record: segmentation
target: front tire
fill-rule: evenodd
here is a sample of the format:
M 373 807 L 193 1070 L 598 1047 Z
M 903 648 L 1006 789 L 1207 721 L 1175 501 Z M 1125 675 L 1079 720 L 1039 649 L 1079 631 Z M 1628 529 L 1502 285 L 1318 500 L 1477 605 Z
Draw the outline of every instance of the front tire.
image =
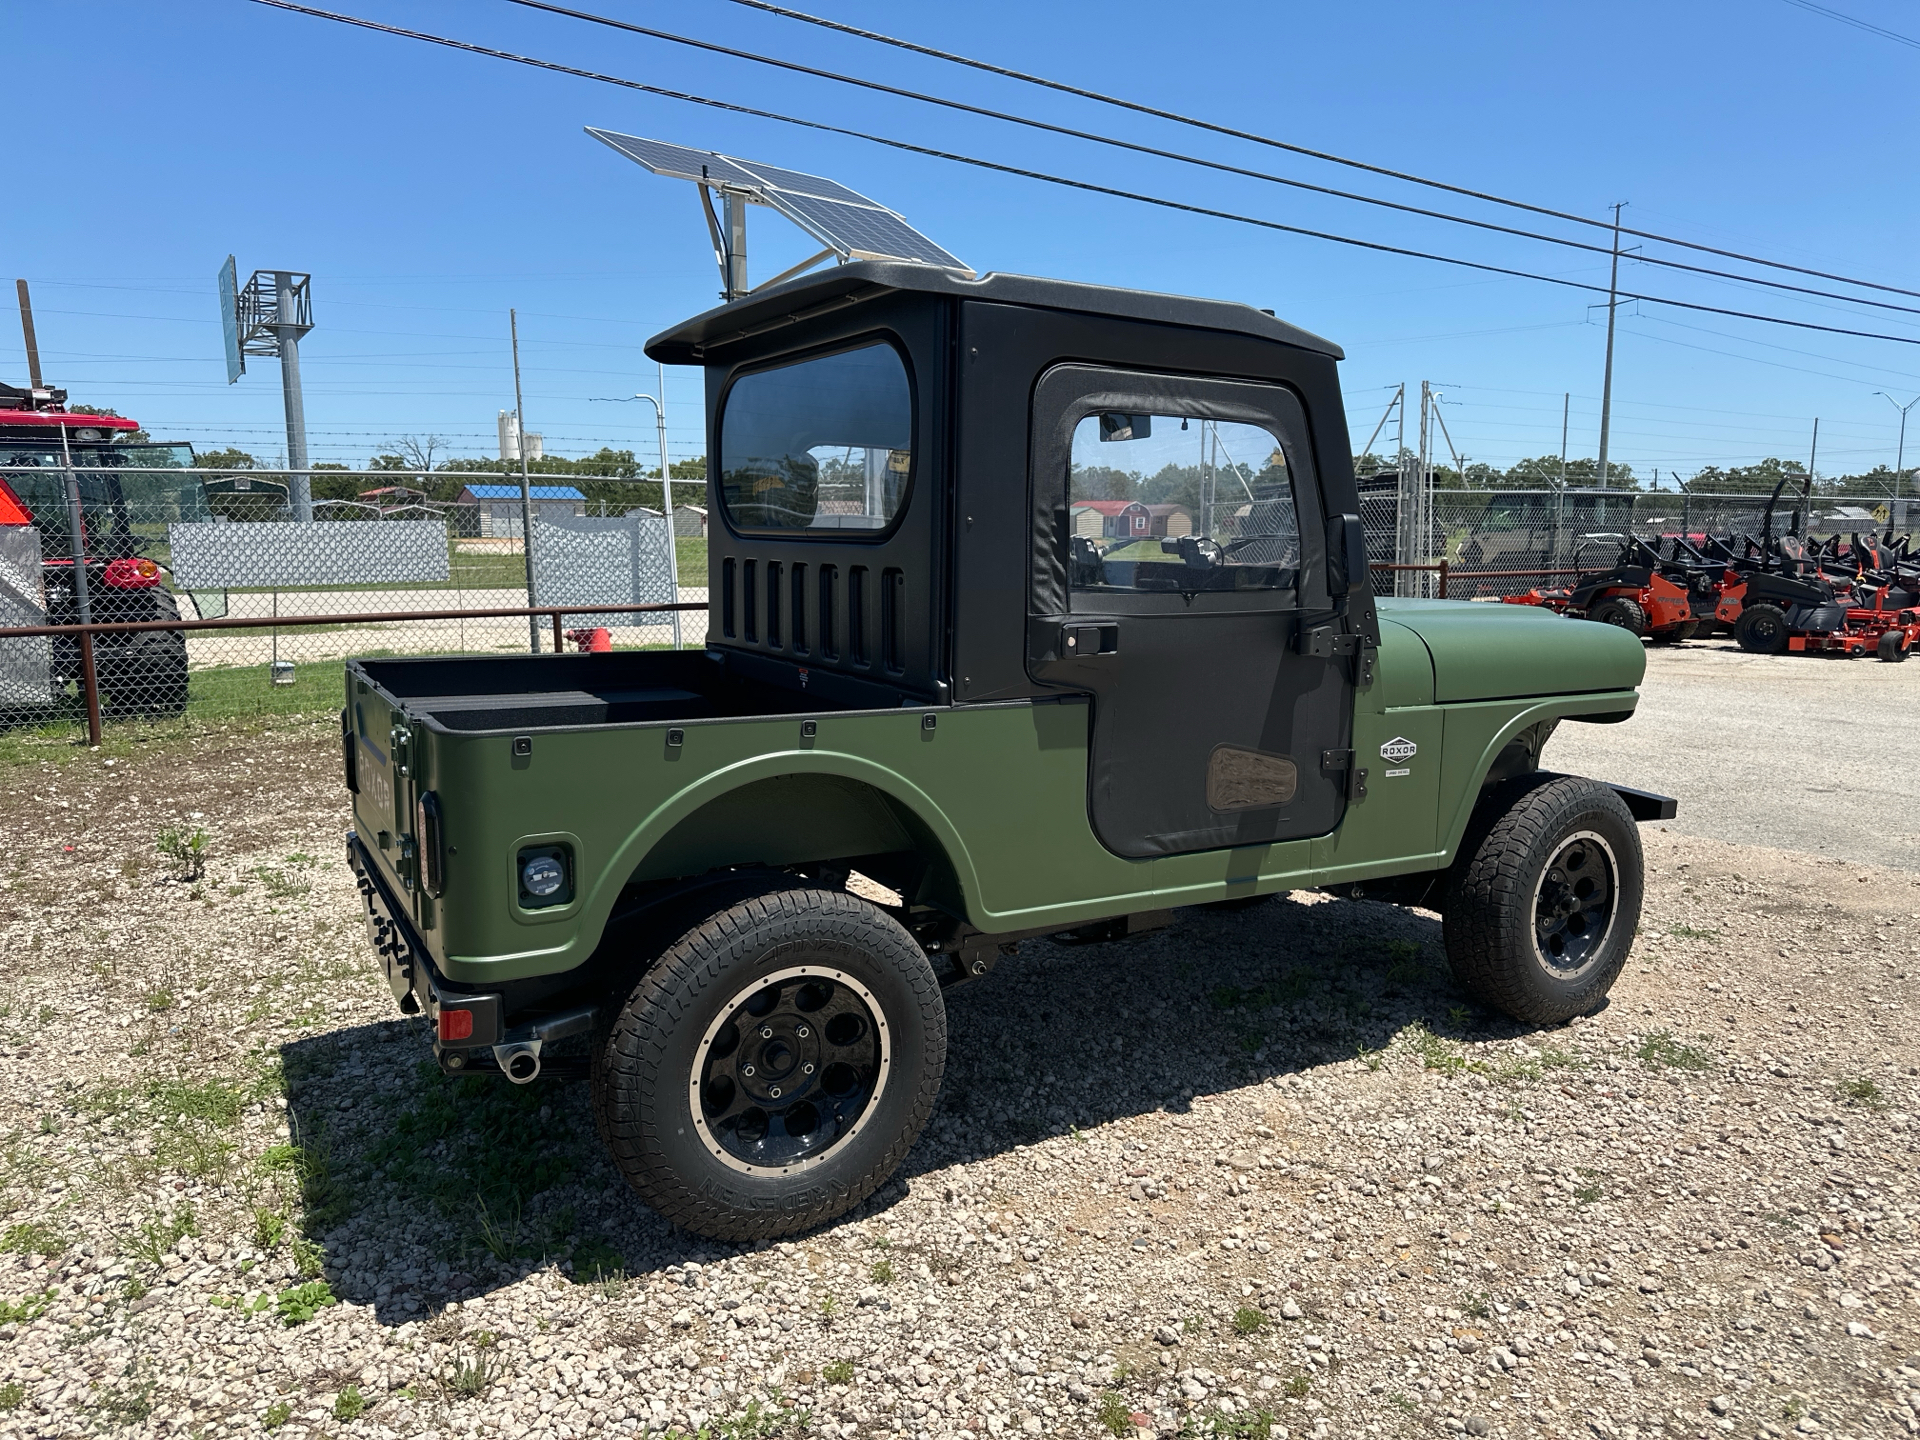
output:
M 778 1239 L 830 1221 L 872 1194 L 896 1169 L 929 1119 L 944 1071 L 946 1023 L 938 981 L 923 951 L 903 927 L 880 909 L 845 892 L 781 887 L 730 903 L 670 943 L 627 997 L 594 1061 L 595 1120 L 619 1170 L 638 1195 L 671 1222 L 709 1238 L 731 1241 Z
M 1594 622 L 1613 625 L 1638 635 L 1646 633 L 1647 613 L 1637 601 L 1622 597 L 1610 597 L 1600 601 L 1587 612 L 1587 619 Z
M 1497 785 L 1483 797 L 1450 878 L 1443 931 L 1449 959 L 1458 982 L 1479 999 L 1528 1024 L 1557 1024 L 1597 1008 L 1618 976 L 1633 943 L 1642 901 L 1643 860 L 1637 827 L 1625 804 L 1610 788 L 1580 777 L 1533 775 Z
M 1762 602 L 1744 606 L 1734 628 L 1734 637 L 1740 648 L 1750 653 L 1775 655 L 1785 652 L 1790 635 L 1785 613 L 1779 606 Z
M 1904 634 L 1900 631 L 1890 629 L 1882 633 L 1876 644 L 1876 656 L 1881 662 L 1898 663 L 1907 659 L 1910 648 L 1906 643 Z

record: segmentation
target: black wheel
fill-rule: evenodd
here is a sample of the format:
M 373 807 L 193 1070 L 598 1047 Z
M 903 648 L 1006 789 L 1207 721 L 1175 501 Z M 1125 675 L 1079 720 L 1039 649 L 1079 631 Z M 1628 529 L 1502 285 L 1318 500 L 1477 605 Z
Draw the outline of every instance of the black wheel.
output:
M 709 1238 L 742 1241 L 784 1237 L 832 1219 L 871 1194 L 898 1166 L 929 1118 L 945 1066 L 945 1011 L 936 976 L 918 944 L 890 915 L 848 893 L 801 888 L 774 888 L 727 904 L 669 945 L 627 997 L 593 1063 L 596 1122 L 622 1175 L 641 1198 L 672 1222 Z
M 1645 610 L 1636 601 L 1622 597 L 1609 597 L 1600 601 L 1588 610 L 1586 618 L 1590 621 L 1614 625 L 1637 634 L 1645 634 L 1647 619 Z
M 1740 648 L 1751 653 L 1766 654 L 1780 654 L 1786 650 L 1789 634 L 1785 613 L 1779 606 L 1762 602 L 1744 606 L 1734 628 L 1734 637 Z
M 177 717 L 185 711 L 188 697 L 188 661 L 184 631 L 135 631 L 114 649 L 97 651 L 96 672 L 99 685 L 104 694 L 103 710 L 117 716 Z M 152 591 L 152 615 L 132 617 L 176 621 L 179 617 L 176 598 L 164 589 Z
M 1901 631 L 1890 629 L 1882 633 L 1876 644 L 1876 655 L 1879 661 L 1890 663 L 1898 663 L 1904 661 L 1908 656 L 1910 648 L 1905 642 L 1905 637 Z
M 1622 968 L 1634 938 L 1642 901 L 1643 861 L 1637 826 L 1622 800 L 1608 787 L 1577 777 L 1534 775 L 1503 783 L 1485 794 L 1450 875 L 1443 933 L 1454 975 L 1474 996 L 1525 1023 L 1554 1024 L 1590 1011 L 1604 998 Z

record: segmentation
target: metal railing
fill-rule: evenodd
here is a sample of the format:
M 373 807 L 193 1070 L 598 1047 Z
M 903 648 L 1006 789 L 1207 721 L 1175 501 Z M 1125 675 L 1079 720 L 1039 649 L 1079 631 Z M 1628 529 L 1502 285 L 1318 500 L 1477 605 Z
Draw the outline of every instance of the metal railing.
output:
M 69 636 L 77 642 L 80 672 L 79 685 L 85 708 L 89 745 L 100 745 L 104 718 L 95 648 L 96 637 L 165 632 L 201 632 L 311 626 L 345 627 L 421 620 L 551 619 L 555 654 L 564 652 L 567 638 L 562 619 L 566 615 L 643 614 L 707 610 L 706 602 L 672 604 L 544 606 L 369 613 L 316 614 L 276 617 L 227 617 L 212 619 L 131 621 L 0 627 L 0 642 Z

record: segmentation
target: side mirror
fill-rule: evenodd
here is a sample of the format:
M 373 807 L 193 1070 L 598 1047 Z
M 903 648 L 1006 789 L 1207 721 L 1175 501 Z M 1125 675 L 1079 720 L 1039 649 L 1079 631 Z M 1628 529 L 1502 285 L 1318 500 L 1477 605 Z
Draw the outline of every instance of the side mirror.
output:
M 1104 412 L 1099 415 L 1100 440 L 1104 442 L 1125 441 L 1148 438 L 1151 434 L 1151 416 L 1111 412 Z
M 1360 516 L 1348 513 L 1330 516 L 1326 523 L 1326 545 L 1329 568 L 1329 593 L 1337 597 L 1367 588 L 1370 584 L 1369 561 L 1365 531 Z

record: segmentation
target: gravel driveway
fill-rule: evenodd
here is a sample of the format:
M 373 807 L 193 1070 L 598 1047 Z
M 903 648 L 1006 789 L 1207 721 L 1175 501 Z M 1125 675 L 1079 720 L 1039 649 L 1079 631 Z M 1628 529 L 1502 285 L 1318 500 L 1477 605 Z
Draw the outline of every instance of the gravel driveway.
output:
M 708 1427 L 714 1436 L 1478 1436 L 1885 1436 L 1920 1431 L 1913 933 L 1920 876 L 1644 829 L 1652 868 L 1642 939 L 1609 1009 L 1545 1034 L 1474 1009 L 1449 982 L 1432 916 L 1302 894 L 1242 911 L 1188 911 L 1171 930 L 1104 947 L 1031 942 L 987 979 L 949 994 L 953 1059 L 936 1118 L 899 1179 L 847 1220 L 790 1243 L 742 1251 L 676 1234 L 628 1197 L 596 1147 L 582 1085 L 443 1080 L 369 964 L 343 859 L 336 737 L 329 720 L 268 733 L 214 732 L 188 745 L 133 746 L 0 775 L 0 930 L 11 964 L 0 1056 L 0 1435 L 627 1435 Z M 157 830 L 208 831 L 205 875 L 154 853 Z

